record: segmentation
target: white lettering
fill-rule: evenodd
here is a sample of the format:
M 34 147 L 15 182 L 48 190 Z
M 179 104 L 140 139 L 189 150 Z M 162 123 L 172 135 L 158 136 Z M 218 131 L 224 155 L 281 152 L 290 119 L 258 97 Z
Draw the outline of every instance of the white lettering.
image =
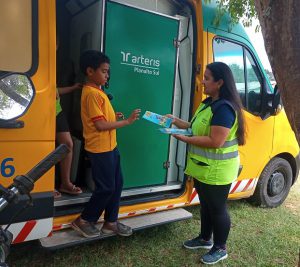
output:
M 132 54 L 130 53 L 126 53 L 122 51 L 121 50 L 122 57 L 122 61 L 125 62 L 123 61 L 128 62 L 128 56 Z
M 125 62 L 135 64 L 139 64 L 140 66 L 141 67 L 146 66 L 153 67 L 157 67 L 157 69 L 160 65 L 160 60 L 146 57 L 143 56 L 145 55 L 132 55 L 132 53 L 128 52 L 121 51 L 122 61 L 123 62 Z
M 138 63 L 138 58 L 136 56 L 132 56 L 131 62 L 135 64 Z

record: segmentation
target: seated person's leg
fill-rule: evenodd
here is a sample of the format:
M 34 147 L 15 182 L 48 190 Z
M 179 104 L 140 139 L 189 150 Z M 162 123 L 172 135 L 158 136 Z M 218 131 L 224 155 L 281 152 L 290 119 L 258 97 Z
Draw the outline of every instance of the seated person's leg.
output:
M 61 184 L 58 191 L 70 194 L 75 195 L 82 193 L 82 190 L 78 187 L 77 187 L 71 182 L 70 177 L 71 168 L 73 152 L 73 144 L 71 136 L 65 118 L 62 119 L 63 123 L 61 122 L 59 118 L 58 117 L 57 124 L 56 140 L 58 144 L 64 144 L 68 147 L 70 151 L 67 155 L 60 163 L 60 172 Z M 64 114 L 60 114 L 57 116 L 59 116 Z

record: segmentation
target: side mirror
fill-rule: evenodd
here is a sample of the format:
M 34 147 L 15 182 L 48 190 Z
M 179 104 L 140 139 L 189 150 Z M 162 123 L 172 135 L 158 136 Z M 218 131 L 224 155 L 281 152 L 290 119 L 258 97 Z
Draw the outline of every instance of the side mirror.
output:
M 277 83 L 274 88 L 274 96 L 273 100 L 272 105 L 274 112 L 273 114 L 270 115 L 275 115 L 279 113 L 282 108 L 281 96 L 278 88 L 278 87 Z
M 264 120 L 268 118 L 269 116 L 276 115 L 281 109 L 281 100 L 280 95 L 277 84 L 275 85 L 273 93 L 268 91 L 267 89 L 269 86 L 265 79 L 264 84 L 263 92 L 262 97 L 262 109 L 260 117 Z
M 8 128 L 20 128 L 18 127 L 10 127 L 14 124 L 13 121 L 24 114 L 30 106 L 35 95 L 34 86 L 32 82 L 28 76 L 24 74 L 16 73 L 10 73 L 0 77 L 0 125 L 1 129 L 5 124 L 9 125 Z

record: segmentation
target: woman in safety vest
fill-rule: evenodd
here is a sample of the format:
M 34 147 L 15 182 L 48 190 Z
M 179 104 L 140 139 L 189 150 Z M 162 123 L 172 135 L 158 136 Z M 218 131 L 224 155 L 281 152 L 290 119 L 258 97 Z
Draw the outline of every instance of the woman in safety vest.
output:
M 244 145 L 245 141 L 245 129 L 244 120 L 242 112 L 242 105 L 231 70 L 227 65 L 221 62 L 215 62 L 208 65 L 205 71 L 203 83 L 204 87 L 204 93 L 209 96 L 200 105 L 192 118 L 191 122 L 187 122 L 173 116 L 173 124 L 179 128 L 184 129 L 192 128 L 192 136 L 180 135 L 174 135 L 175 138 L 188 144 L 188 149 L 187 164 L 185 173 L 194 178 L 194 185 L 200 198 L 201 224 L 201 232 L 196 238 L 183 242 L 184 247 L 191 249 L 201 248 L 211 250 L 200 258 L 202 262 L 208 264 L 213 264 L 228 257 L 226 249 L 226 243 L 230 229 L 230 217 L 227 210 L 226 203 L 231 185 L 238 175 L 239 165 L 238 145 Z

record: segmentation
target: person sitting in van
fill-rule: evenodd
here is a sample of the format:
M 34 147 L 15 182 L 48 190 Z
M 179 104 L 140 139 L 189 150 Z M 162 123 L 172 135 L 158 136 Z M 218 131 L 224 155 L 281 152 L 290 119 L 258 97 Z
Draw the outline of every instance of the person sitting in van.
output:
M 61 182 L 58 190 L 55 190 L 54 195 L 55 199 L 61 197 L 61 192 L 66 193 L 72 195 L 77 195 L 83 192 L 80 187 L 78 187 L 72 183 L 70 177 L 72 160 L 73 156 L 73 144 L 70 132 L 68 123 L 65 115 L 61 107 L 59 95 L 69 93 L 75 90 L 81 89 L 82 85 L 79 83 L 75 83 L 74 85 L 66 87 L 58 87 L 56 94 L 56 142 L 59 144 L 64 144 L 68 147 L 70 151 L 64 159 L 60 163 L 60 176 Z
M 98 237 L 100 233 L 107 234 L 114 233 L 123 236 L 130 236 L 132 233 L 132 229 L 118 221 L 118 217 L 123 180 L 120 162 L 120 155 L 117 147 L 116 134 L 116 129 L 132 124 L 139 119 L 140 109 L 135 109 L 126 120 L 121 112 L 115 112 L 108 97 L 102 89 L 109 77 L 110 60 L 106 55 L 98 51 L 92 50 L 88 50 L 81 55 L 80 62 L 80 68 L 86 77 L 86 83 L 83 87 L 81 99 L 81 117 L 83 125 L 83 134 L 85 141 L 85 149 L 91 162 L 92 176 L 95 183 L 95 189 L 89 201 L 80 216 L 71 223 L 72 228 L 86 237 Z M 101 232 L 95 225 L 104 210 L 104 223 Z

